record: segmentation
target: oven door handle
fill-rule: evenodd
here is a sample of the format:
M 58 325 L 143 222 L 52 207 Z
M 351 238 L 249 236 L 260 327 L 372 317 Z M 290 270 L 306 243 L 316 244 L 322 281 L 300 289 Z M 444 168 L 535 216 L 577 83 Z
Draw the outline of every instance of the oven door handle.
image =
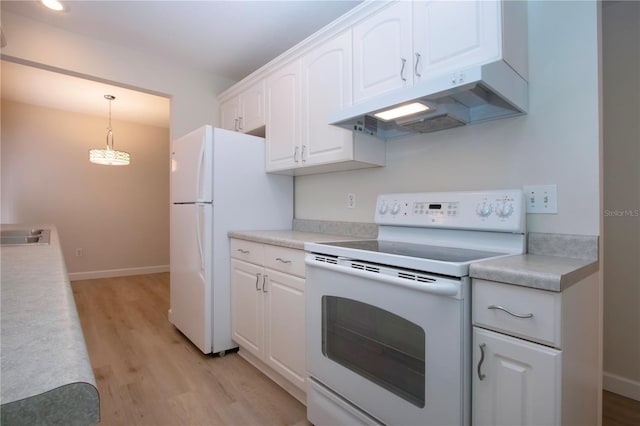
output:
M 460 287 L 457 282 L 441 280 L 427 283 L 414 281 L 414 280 L 399 278 L 373 272 L 369 272 L 324 262 L 319 262 L 312 259 L 306 258 L 305 263 L 310 266 L 321 268 L 358 277 L 400 286 L 421 292 L 443 296 L 454 297 L 460 297 Z

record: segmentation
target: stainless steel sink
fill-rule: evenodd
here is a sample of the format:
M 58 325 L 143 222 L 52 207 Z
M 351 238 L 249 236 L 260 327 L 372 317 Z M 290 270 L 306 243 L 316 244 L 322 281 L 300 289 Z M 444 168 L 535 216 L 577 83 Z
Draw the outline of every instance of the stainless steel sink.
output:
M 50 241 L 50 229 L 43 229 L 34 228 L 30 229 L 0 230 L 0 245 L 4 246 L 13 245 L 48 245 Z

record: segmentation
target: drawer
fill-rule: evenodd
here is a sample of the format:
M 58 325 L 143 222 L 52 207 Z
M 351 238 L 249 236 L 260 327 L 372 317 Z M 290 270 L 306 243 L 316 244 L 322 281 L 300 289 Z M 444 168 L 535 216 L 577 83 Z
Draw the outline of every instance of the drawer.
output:
M 472 324 L 555 347 L 561 349 L 561 293 L 552 292 L 513 285 L 474 279 L 472 290 Z
M 305 278 L 305 268 L 304 257 L 305 251 L 266 244 L 264 247 L 265 253 L 264 265 L 268 268 Z
M 240 239 L 230 238 L 230 253 L 231 257 L 260 265 L 264 265 L 264 244 Z

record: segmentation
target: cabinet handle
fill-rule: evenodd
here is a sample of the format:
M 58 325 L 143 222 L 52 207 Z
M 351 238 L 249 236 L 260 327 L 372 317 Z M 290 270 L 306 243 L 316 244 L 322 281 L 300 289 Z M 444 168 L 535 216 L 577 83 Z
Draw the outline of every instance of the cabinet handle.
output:
M 301 154 L 301 158 L 302 162 L 306 162 L 306 156 L 305 158 L 306 149 L 306 145 L 303 145 L 302 147 Z
M 238 120 L 238 129 L 241 130 L 243 129 L 243 117 L 239 117 Z
M 267 293 L 267 285 L 268 275 L 265 274 L 263 277 L 263 282 L 262 289 L 263 293 Z
M 294 152 L 294 162 L 299 162 L 298 156 L 299 152 L 299 148 L 300 147 L 296 146 Z
M 258 273 L 256 275 L 256 284 L 255 282 L 256 291 L 260 291 L 261 290 L 258 285 L 260 280 L 260 278 L 262 274 Z
M 414 71 L 416 76 L 419 77 L 421 77 L 421 75 L 418 70 L 419 64 L 421 57 L 422 56 L 418 53 L 415 53 L 416 59 Z
M 535 315 L 533 313 L 523 314 L 516 313 L 509 310 L 499 305 L 491 305 L 486 309 L 500 310 L 505 312 L 508 314 L 518 318 L 531 318 Z
M 401 79 L 404 81 L 406 81 L 406 77 L 404 75 L 405 68 L 406 64 L 406 60 L 405 58 L 401 58 L 401 62 L 402 64 L 400 74 Z
M 481 357 L 477 367 L 477 372 L 479 380 L 482 380 L 487 376 L 481 372 L 481 367 L 484 361 L 485 355 L 484 348 L 485 350 L 486 344 L 483 343 L 479 345 L 479 346 L 481 353 Z
M 279 257 L 277 258 L 276 259 L 276 260 L 286 264 L 290 264 L 291 262 L 291 260 L 286 260 Z
M 239 249 L 236 250 L 243 254 L 249 254 L 250 252 L 249 250 Z
M 238 118 L 235 118 L 234 121 L 234 131 L 238 131 Z

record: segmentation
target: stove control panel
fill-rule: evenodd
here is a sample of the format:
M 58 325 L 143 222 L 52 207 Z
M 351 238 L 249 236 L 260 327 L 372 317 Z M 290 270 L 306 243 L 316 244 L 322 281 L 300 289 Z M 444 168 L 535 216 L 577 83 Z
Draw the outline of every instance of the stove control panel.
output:
M 507 190 L 409 193 L 383 194 L 378 196 L 375 217 L 375 222 L 380 225 L 390 225 L 441 228 L 486 230 L 523 233 L 525 229 L 525 210 L 524 199 L 521 189 Z

